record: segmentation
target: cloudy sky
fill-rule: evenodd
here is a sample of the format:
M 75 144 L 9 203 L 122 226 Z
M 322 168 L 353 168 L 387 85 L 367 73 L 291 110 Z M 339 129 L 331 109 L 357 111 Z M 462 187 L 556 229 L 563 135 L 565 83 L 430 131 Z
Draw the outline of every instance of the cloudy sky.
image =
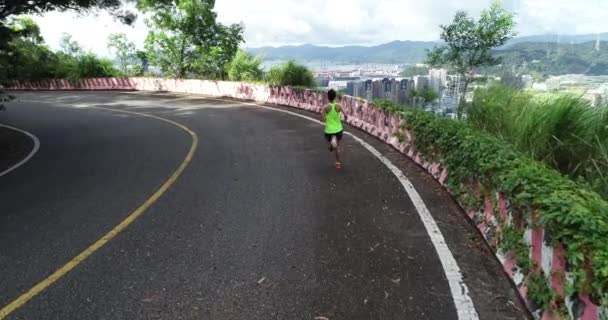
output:
M 373 45 L 396 40 L 437 40 L 439 33 L 438 25 L 449 23 L 456 10 L 465 10 L 474 15 L 491 4 L 490 0 L 281 0 L 216 0 L 216 10 L 219 20 L 224 23 L 244 23 L 246 27 L 245 38 L 247 47 L 308 43 L 333 46 L 354 44 Z M 608 0 L 503 0 L 504 6 L 517 14 L 517 32 L 521 35 L 554 33 L 565 34 L 579 34 L 608 32 Z M 109 33 L 125 32 L 140 48 L 148 32 L 142 16 L 133 27 L 121 25 L 104 12 L 95 16 L 78 16 L 72 13 L 51 12 L 35 18 L 41 27 L 44 38 L 52 48 L 57 48 L 58 40 L 63 32 L 69 33 L 86 48 L 102 55 L 108 55 L 106 40 Z

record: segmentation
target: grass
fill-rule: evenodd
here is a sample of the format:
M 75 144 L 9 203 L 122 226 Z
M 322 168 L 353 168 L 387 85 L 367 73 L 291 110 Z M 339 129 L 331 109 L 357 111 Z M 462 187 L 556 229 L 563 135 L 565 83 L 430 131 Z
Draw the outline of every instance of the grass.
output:
M 290 60 L 283 64 L 272 67 L 266 76 L 266 81 L 271 85 L 294 86 L 300 86 L 308 88 L 313 88 L 315 85 L 315 81 L 314 76 L 310 70 L 305 66 L 294 61 Z
M 467 110 L 469 123 L 478 128 L 495 135 L 509 142 L 526 154 L 549 165 L 563 174 L 575 180 L 586 183 L 605 198 L 608 198 L 608 108 L 593 108 L 589 102 L 578 96 L 571 94 L 560 94 L 538 97 L 526 92 L 503 86 L 494 86 L 477 90 L 474 100 Z
M 259 56 L 254 56 L 244 51 L 239 50 L 233 59 L 228 66 L 227 72 L 230 80 L 233 81 L 246 81 L 251 82 L 258 81 L 262 80 L 263 76 L 263 72 L 261 66 L 263 61 L 263 57 Z

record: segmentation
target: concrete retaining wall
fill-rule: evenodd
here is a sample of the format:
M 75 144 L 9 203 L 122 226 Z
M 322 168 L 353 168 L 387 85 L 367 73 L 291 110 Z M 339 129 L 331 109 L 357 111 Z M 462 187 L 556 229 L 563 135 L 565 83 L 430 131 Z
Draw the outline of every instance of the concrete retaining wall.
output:
M 538 274 L 542 268 L 554 293 L 565 300 L 570 319 L 592 320 L 608 318 L 608 313 L 594 305 L 587 294 L 565 296 L 564 288 L 567 281 L 571 278 L 568 273 L 563 245 L 549 246 L 545 240 L 545 229 L 531 227 L 534 221 L 516 221 L 509 200 L 500 193 L 495 192 L 493 196 L 485 197 L 483 208 L 471 208 L 461 205 L 492 247 L 498 247 L 501 240 L 501 229 L 508 225 L 514 226 L 524 232 L 524 240 L 529 246 L 529 255 L 537 266 L 528 274 L 524 274 L 518 269 L 512 253 L 502 254 L 496 253 L 506 272 L 517 286 L 521 295 L 530 309 L 539 319 L 556 319 L 549 310 L 543 310 L 533 304 L 527 296 L 527 280 L 532 273 Z M 62 80 L 31 82 L 13 82 L 6 88 L 16 90 L 127 90 L 160 91 L 199 94 L 216 97 L 226 97 L 288 106 L 318 113 L 327 102 L 325 94 L 308 90 L 294 89 L 287 87 L 271 87 L 266 85 L 231 82 L 149 78 L 129 78 L 125 79 L 84 79 L 75 84 Z M 404 120 L 400 115 L 388 113 L 364 100 L 349 96 L 339 97 L 339 101 L 348 117 L 348 123 L 374 136 L 392 146 L 424 168 L 443 186 L 449 177 L 449 172 L 438 163 L 426 161 L 424 155 L 416 151 L 414 133 L 400 129 L 400 125 Z M 470 184 L 473 196 L 480 197 L 479 186 L 475 184 Z M 404 138 L 401 142 L 395 135 L 399 131 Z M 554 303 L 553 308 L 558 308 Z

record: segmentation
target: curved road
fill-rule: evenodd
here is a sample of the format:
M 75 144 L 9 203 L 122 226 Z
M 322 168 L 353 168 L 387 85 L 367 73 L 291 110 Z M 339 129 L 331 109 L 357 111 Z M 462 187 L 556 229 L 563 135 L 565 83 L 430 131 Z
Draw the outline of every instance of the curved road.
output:
M 151 196 L 181 164 L 193 141 L 189 135 L 174 125 L 142 116 L 89 108 L 95 106 L 153 114 L 182 123 L 198 134 L 199 142 L 195 157 L 174 185 L 134 223 L 60 279 L 9 315 L 10 319 L 456 319 L 457 311 L 440 260 L 411 200 L 390 169 L 350 137 L 345 137 L 345 169 L 335 170 L 323 142 L 319 125 L 284 113 L 239 104 L 178 95 L 130 93 L 23 93 L 0 117 L 0 122 L 27 130 L 40 138 L 40 151 L 24 166 L 0 178 L 0 308 L 13 301 L 103 236 Z M 366 139 L 395 162 L 415 184 L 444 235 L 462 273 L 480 319 L 521 319 L 527 316 L 496 261 L 450 198 L 424 173 L 380 143 L 358 132 L 358 136 Z

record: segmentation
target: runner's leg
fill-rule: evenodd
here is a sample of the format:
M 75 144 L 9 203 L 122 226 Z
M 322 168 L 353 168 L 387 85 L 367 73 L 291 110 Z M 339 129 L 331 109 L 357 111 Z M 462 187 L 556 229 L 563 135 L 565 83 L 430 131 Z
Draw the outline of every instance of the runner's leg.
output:
M 334 151 L 336 160 L 336 167 L 339 168 L 341 167 L 341 165 L 340 148 L 342 136 L 342 132 L 337 133 L 334 137 L 336 140 L 337 146 Z

